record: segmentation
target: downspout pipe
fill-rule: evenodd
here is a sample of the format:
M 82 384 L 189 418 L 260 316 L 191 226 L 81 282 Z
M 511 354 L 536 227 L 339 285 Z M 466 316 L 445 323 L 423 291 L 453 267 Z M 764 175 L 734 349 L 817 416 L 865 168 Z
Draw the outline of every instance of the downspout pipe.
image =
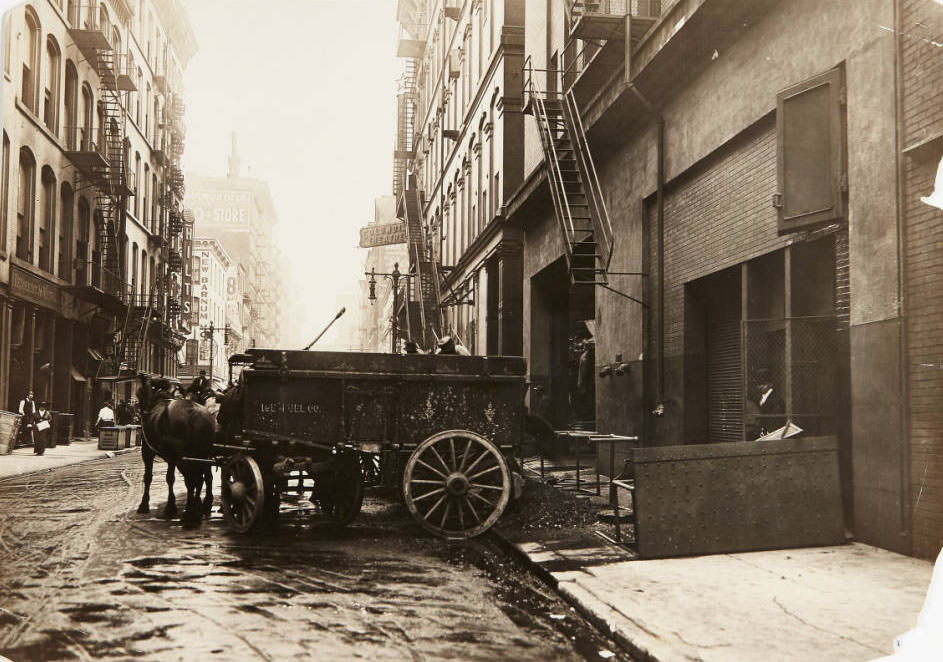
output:
M 905 195 L 906 189 L 905 166 L 901 155 L 905 128 L 904 123 L 903 80 L 902 5 L 901 0 L 894 0 L 895 40 L 895 105 L 896 119 L 895 156 L 897 173 L 896 190 L 897 207 L 896 212 L 898 255 L 897 294 L 899 325 L 898 347 L 899 351 L 899 429 L 900 493 L 901 541 L 910 554 L 913 547 L 912 525 L 913 513 L 911 505 L 911 475 L 909 358 L 907 350 L 908 330 L 909 326 L 906 311 L 905 287 L 906 281 L 906 226 L 904 220 L 906 205 Z
M 664 322 L 665 318 L 664 275 L 664 196 L 665 174 L 665 119 L 630 80 L 626 84 L 629 89 L 640 101 L 651 116 L 655 119 L 657 132 L 656 137 L 656 162 L 657 166 L 656 203 L 656 254 L 657 258 L 656 283 L 657 294 L 656 305 L 656 322 L 658 330 L 657 341 L 656 380 L 656 415 L 663 415 L 665 395 L 665 368 L 664 347 L 665 339 Z

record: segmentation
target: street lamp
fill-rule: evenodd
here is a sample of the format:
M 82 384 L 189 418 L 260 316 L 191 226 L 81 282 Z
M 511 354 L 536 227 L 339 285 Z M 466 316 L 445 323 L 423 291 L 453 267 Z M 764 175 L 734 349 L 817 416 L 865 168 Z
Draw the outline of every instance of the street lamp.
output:
M 215 350 L 214 346 L 215 334 L 215 327 L 214 322 L 212 319 L 207 327 L 201 327 L 203 338 L 208 339 L 210 343 L 209 354 L 209 373 L 210 383 L 212 383 L 213 377 L 214 356 Z
M 370 277 L 368 282 L 369 288 L 368 300 L 373 304 L 377 299 L 376 292 L 376 277 L 379 276 L 387 278 L 391 281 L 393 290 L 393 313 L 391 319 L 391 335 L 392 337 L 391 348 L 392 353 L 397 353 L 398 349 L 399 329 L 399 282 L 401 278 L 409 279 L 412 275 L 401 273 L 398 268 L 398 262 L 396 262 L 392 272 L 388 273 L 379 273 L 375 272 L 375 268 L 371 268 L 371 272 L 365 272 L 365 275 Z

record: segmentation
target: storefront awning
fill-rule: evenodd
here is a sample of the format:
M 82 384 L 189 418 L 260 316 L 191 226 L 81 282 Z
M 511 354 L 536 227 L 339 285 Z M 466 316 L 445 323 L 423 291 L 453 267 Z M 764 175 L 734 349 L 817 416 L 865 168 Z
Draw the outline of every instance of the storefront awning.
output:
M 74 367 L 70 367 L 70 372 L 72 379 L 78 382 L 87 382 L 86 378 Z

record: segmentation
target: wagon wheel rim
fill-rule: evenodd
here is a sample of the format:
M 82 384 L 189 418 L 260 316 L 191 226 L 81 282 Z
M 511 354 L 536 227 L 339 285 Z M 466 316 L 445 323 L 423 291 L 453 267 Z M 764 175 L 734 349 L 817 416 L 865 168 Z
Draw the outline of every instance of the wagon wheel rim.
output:
M 510 495 L 510 474 L 505 457 L 494 443 L 478 434 L 464 430 L 451 430 L 441 432 L 426 439 L 414 450 L 406 464 L 403 480 L 404 500 L 412 516 L 422 527 L 438 536 L 454 539 L 467 539 L 483 533 L 497 521 L 507 505 Z
M 265 505 L 265 493 L 262 473 L 256 461 L 251 456 L 239 455 L 229 460 L 223 467 L 221 486 L 222 512 L 231 529 L 238 533 L 244 533 L 250 530 L 259 520 Z

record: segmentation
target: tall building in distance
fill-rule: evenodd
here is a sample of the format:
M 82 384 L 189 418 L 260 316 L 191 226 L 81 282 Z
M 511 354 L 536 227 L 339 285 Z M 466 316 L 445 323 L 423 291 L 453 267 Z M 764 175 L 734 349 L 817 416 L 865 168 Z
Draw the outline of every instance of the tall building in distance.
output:
M 392 347 L 390 322 L 393 316 L 393 308 L 392 281 L 384 276 L 377 277 L 371 291 L 369 276 L 365 276 L 360 282 L 361 295 L 359 299 L 359 347 L 361 351 L 382 353 L 391 351 Z M 405 273 L 408 269 L 409 256 L 405 242 L 394 244 L 374 246 L 368 249 L 364 265 L 364 273 L 392 273 L 396 265 Z M 366 226 L 387 226 L 396 222 L 396 202 L 394 196 L 385 196 L 374 199 L 374 220 Z M 404 294 L 407 290 L 407 282 L 405 278 L 399 285 Z M 408 327 L 399 336 L 403 338 L 408 337 Z
M 137 371 L 174 375 L 175 355 L 183 340 L 180 324 L 182 275 L 182 198 L 184 183 L 180 163 L 184 142 L 182 72 L 198 46 L 179 0 L 84 0 L 21 4 L 4 14 L 3 63 L 7 83 L 3 86 L 2 191 L 0 198 L 0 320 L 0 404 L 11 410 L 28 389 L 49 402 L 54 410 L 74 413 L 76 432 L 82 431 L 105 398 L 130 396 Z
M 193 214 L 195 246 L 200 238 L 212 238 L 217 240 L 231 260 L 226 285 L 231 294 L 240 293 L 241 301 L 229 301 L 229 332 L 214 325 L 213 345 L 225 346 L 231 354 L 249 347 L 280 347 L 282 342 L 283 322 L 283 262 L 272 237 L 273 229 L 278 222 L 268 185 L 264 180 L 241 176 L 235 135 L 233 135 L 228 175 L 217 178 L 188 172 L 185 208 Z M 202 345 L 211 341 L 206 337 L 208 320 L 201 312 L 206 304 L 201 295 L 204 276 L 197 271 L 197 257 L 194 251 L 191 317 L 194 326 L 189 337 L 201 345 L 197 355 L 202 355 Z M 216 370 L 216 377 L 223 376 L 224 366 Z

